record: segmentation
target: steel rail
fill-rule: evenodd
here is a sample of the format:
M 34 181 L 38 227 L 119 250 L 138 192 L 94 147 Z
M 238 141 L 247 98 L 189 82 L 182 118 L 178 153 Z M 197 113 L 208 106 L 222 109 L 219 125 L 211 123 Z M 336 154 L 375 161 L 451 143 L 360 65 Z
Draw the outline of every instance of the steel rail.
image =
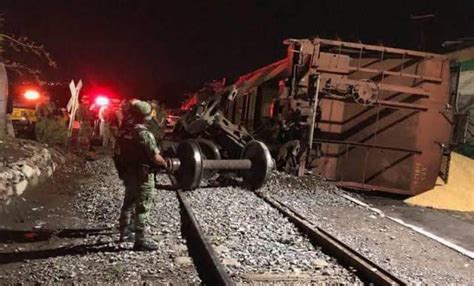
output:
M 304 233 L 327 254 L 337 259 L 343 266 L 357 270 L 356 274 L 366 283 L 372 283 L 375 285 L 406 285 L 406 283 L 392 274 L 366 258 L 362 255 L 317 226 L 315 226 L 306 218 L 295 210 L 274 198 L 259 192 L 254 192 L 261 198 L 289 219 L 293 223 Z
M 192 255 L 201 278 L 206 285 L 236 285 L 229 276 L 213 248 L 204 234 L 186 198 L 182 191 L 178 190 L 177 193 L 178 198 L 182 207 L 182 218 L 184 218 L 183 228 L 189 248 L 190 255 Z

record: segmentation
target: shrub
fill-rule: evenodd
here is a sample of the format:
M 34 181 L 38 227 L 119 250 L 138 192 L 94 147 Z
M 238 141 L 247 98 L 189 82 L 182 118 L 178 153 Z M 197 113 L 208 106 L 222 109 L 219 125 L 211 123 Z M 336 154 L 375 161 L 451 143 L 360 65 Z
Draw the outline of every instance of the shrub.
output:
M 36 138 L 38 142 L 45 143 L 51 145 L 57 145 L 64 146 L 67 144 L 68 136 L 68 130 L 64 123 L 64 120 L 61 120 L 53 118 L 39 118 L 35 128 Z

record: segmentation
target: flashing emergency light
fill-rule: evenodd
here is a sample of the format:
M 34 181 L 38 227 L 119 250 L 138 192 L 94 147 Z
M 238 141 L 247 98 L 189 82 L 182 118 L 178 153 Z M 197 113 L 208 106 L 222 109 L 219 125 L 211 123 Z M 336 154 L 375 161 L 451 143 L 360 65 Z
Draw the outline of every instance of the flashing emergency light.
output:
M 102 95 L 100 95 L 95 98 L 95 104 L 99 106 L 105 106 L 109 105 L 110 101 L 111 100 L 107 97 Z
M 34 90 L 26 90 L 24 94 L 24 98 L 28 100 L 38 100 L 40 97 L 40 95 L 38 91 Z

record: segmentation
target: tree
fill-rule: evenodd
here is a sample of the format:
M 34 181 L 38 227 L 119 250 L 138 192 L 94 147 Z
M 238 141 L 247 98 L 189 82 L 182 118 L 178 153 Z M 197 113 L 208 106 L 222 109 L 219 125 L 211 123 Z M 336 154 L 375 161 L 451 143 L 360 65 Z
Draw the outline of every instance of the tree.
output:
M 1 140 L 0 145 L 2 144 L 6 136 L 7 118 L 7 103 L 8 85 L 7 81 L 6 70 L 4 65 L 0 60 L 0 142 Z
M 25 53 L 30 53 L 46 61 L 47 64 L 51 67 L 56 67 L 56 64 L 44 47 L 44 46 L 30 40 L 26 37 L 19 37 L 7 34 L 3 29 L 4 19 L 3 15 L 0 15 L 0 140 L 3 141 L 6 135 L 6 114 L 8 90 L 8 84 L 7 80 L 6 69 L 10 70 L 19 74 L 23 74 L 26 73 L 34 77 L 35 80 L 40 84 L 45 83 L 39 78 L 40 70 L 33 68 L 26 64 L 6 57 L 5 53 L 10 50 L 14 52 Z

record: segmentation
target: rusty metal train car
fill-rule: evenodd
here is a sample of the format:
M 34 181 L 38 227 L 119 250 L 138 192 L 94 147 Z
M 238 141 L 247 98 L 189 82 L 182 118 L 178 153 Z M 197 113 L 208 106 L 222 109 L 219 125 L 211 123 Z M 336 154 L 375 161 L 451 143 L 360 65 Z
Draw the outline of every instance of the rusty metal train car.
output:
M 454 125 L 452 103 L 456 94 L 456 72 L 452 70 L 449 59 L 442 55 L 380 46 L 315 38 L 311 39 L 292 39 L 284 41 L 288 46 L 288 53 L 286 58 L 241 77 L 232 86 L 241 93 L 228 103 L 225 114 L 236 125 L 246 127 L 250 133 L 260 128 L 266 120 L 286 118 L 297 111 L 305 127 L 304 135 L 301 140 L 302 148 L 298 156 L 299 173 L 309 170 L 341 186 L 411 195 L 417 194 L 433 188 L 438 176 L 447 177 L 451 139 Z

